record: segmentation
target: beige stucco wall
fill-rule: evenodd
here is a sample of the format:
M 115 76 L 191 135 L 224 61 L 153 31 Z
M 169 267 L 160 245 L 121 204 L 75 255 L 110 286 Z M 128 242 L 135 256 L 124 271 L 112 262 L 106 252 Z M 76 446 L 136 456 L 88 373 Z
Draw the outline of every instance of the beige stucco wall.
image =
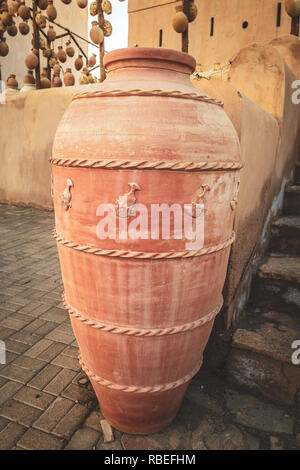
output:
M 210 70 L 215 62 L 220 62 L 223 66 L 236 53 L 243 47 L 254 42 L 267 42 L 283 34 L 290 33 L 291 25 L 291 18 L 286 14 L 283 0 L 281 15 L 281 27 L 276 27 L 278 0 L 195 0 L 198 10 L 198 15 L 196 19 L 189 27 L 190 42 L 189 53 L 195 57 L 198 63 L 202 64 L 204 70 Z M 177 49 L 181 49 L 181 36 L 172 29 L 172 18 L 175 12 L 175 5 L 180 2 L 165 0 L 129 0 L 129 46 L 136 44 L 140 46 L 159 47 L 159 30 L 163 29 L 163 47 Z M 211 18 L 214 18 L 214 36 L 210 37 Z M 242 25 L 246 20 L 249 24 L 247 28 L 243 30 Z
M 2 77 L 5 82 L 7 78 L 11 73 L 15 73 L 20 89 L 23 85 L 23 79 L 27 71 L 25 64 L 25 57 L 30 52 L 32 47 L 31 43 L 32 37 L 32 22 L 29 20 L 30 30 L 27 36 L 23 36 L 18 32 L 17 36 L 13 37 L 5 35 L 10 50 L 8 56 L 0 58 Z M 55 0 L 54 4 L 57 10 L 57 16 L 56 21 L 60 24 L 68 28 L 88 40 L 88 8 L 80 9 L 75 1 L 68 5 L 66 5 L 59 0 Z M 76 78 L 81 74 L 74 69 L 74 60 L 76 60 L 78 48 L 73 44 L 75 51 L 75 56 L 69 59 L 62 65 L 64 71 L 67 67 L 71 67 Z M 59 45 L 65 46 L 68 36 L 54 42 L 56 52 Z M 84 41 L 78 40 L 79 44 L 87 55 L 88 48 Z M 57 35 L 65 33 L 61 28 L 54 26 Z M 40 53 L 42 67 L 47 65 L 46 59 Z M 21 20 L 20 18 L 15 18 L 17 27 Z M 43 31 L 47 32 L 49 23 Z
M 300 76 L 299 63 L 295 59 L 300 53 L 300 39 L 288 35 L 277 41 L 277 47 L 267 44 L 254 44 L 242 49 L 236 56 L 228 75 L 228 83 L 216 78 L 193 81 L 194 85 L 216 98 L 224 101 L 224 107 L 237 130 L 241 144 L 241 155 L 244 166 L 240 175 L 241 183 L 235 221 L 235 229 L 238 238 L 232 248 L 225 290 L 225 298 L 227 326 L 233 321 L 237 321 L 244 308 L 251 286 L 251 278 L 257 267 L 267 245 L 269 224 L 271 220 L 281 209 L 284 188 L 292 174 L 299 150 L 300 106 L 292 104 L 292 82 Z M 282 53 L 293 70 L 288 67 L 281 54 Z
M 0 163 L 1 167 L 0 174 L 0 202 L 33 206 L 48 209 L 52 209 L 51 190 L 51 168 L 49 162 L 51 156 L 53 142 L 56 130 L 60 120 L 71 99 L 74 92 L 84 91 L 91 86 L 68 87 L 19 93 L 6 96 L 6 104 L 0 104 Z

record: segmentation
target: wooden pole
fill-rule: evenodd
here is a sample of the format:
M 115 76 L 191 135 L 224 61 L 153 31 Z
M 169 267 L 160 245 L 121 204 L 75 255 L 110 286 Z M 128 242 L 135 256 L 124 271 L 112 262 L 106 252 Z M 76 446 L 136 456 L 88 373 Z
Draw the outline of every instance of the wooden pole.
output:
M 189 45 L 189 28 L 188 26 L 186 30 L 183 34 L 182 32 L 182 52 L 184 52 L 188 53 Z M 183 12 L 188 16 L 190 1 L 191 0 L 183 0 Z
M 298 16 L 296 17 L 292 17 L 291 28 L 291 34 L 299 37 L 299 21 L 300 17 Z
M 33 30 L 33 41 L 34 47 L 37 51 L 38 55 L 38 64 L 36 68 L 35 67 L 36 83 L 36 89 L 40 89 L 41 88 L 40 81 L 40 46 L 39 29 L 35 21 L 35 17 L 37 12 L 37 0 L 32 0 L 32 9 L 33 15 L 32 13 L 33 19 L 32 18 Z
M 102 43 L 100 46 L 99 50 L 100 70 L 100 82 L 104 81 L 106 77 L 103 61 L 104 57 L 104 39 Z M 99 26 L 103 31 L 104 29 L 104 16 L 102 6 L 102 0 L 97 0 L 98 18 L 98 22 Z

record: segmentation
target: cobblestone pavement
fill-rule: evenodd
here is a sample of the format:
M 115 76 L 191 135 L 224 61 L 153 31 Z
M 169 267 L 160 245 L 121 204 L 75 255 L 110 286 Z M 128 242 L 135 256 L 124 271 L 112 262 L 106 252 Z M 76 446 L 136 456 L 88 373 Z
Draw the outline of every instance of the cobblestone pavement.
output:
M 295 426 L 293 412 L 264 403 L 253 397 L 242 394 L 227 387 L 222 381 L 203 372 L 191 383 L 178 416 L 172 425 L 160 433 L 140 437 L 123 434 L 113 429 L 114 441 L 105 442 L 100 423 L 102 416 L 90 384 L 81 370 L 77 358 L 78 347 L 73 335 L 67 314 L 61 302 L 62 285 L 56 248 L 51 232 L 54 222 L 52 213 L 31 209 L 0 205 L 0 339 L 6 343 L 6 364 L 0 365 L 0 449 L 95 449 L 99 450 L 136 449 L 164 450 L 187 449 L 285 449 L 294 447 Z

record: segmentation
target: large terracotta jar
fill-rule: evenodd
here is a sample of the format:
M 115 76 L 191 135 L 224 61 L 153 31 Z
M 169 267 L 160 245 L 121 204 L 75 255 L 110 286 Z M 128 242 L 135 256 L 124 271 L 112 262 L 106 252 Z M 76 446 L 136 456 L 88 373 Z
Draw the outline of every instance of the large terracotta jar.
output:
M 64 299 L 80 349 L 80 363 L 92 382 L 105 418 L 119 430 L 135 434 L 143 434 L 157 431 L 170 423 L 177 413 L 189 382 L 201 367 L 203 351 L 209 338 L 215 318 L 222 306 L 222 292 L 231 245 L 234 241 L 233 224 L 237 195 L 240 164 L 239 144 L 236 132 L 221 105 L 191 85 L 190 76 L 196 65 L 192 56 L 172 50 L 148 48 L 131 48 L 114 51 L 105 56 L 105 65 L 109 75 L 104 83 L 74 97 L 58 128 L 53 149 L 53 196 L 55 208 L 56 228 L 54 232 L 58 247 L 65 292 Z M 169 209 L 174 203 L 182 210 L 180 219 L 171 218 L 169 239 L 163 231 L 161 219 L 150 216 L 153 204 Z M 149 227 L 140 227 L 140 237 L 131 237 L 122 224 L 135 224 L 139 214 L 146 210 Z M 101 230 L 108 214 L 114 218 L 118 229 L 106 239 Z M 189 230 L 179 233 L 184 223 L 196 228 L 193 237 Z M 106 215 L 102 210 L 102 204 L 109 204 Z

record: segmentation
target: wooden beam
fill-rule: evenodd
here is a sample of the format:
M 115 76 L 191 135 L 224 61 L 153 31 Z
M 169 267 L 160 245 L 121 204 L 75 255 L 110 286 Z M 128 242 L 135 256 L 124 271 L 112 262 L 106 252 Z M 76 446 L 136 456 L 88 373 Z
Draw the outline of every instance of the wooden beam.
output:
M 100 43 L 99 51 L 100 71 L 100 82 L 104 81 L 106 77 L 106 75 L 103 62 L 104 56 L 104 39 L 101 45 Z M 98 20 L 99 27 L 104 31 L 104 15 L 102 7 L 102 0 L 97 0 Z
M 41 88 L 40 81 L 40 46 L 39 29 L 36 23 L 35 18 L 37 11 L 38 7 L 37 6 L 37 0 L 32 0 L 32 12 L 33 36 L 33 40 L 34 48 L 37 50 L 38 54 L 38 64 L 36 68 L 35 67 L 36 89 L 40 89 Z
M 182 52 L 184 52 L 188 53 L 189 47 L 189 25 L 184 33 L 182 33 Z M 189 9 L 190 3 L 191 0 L 183 0 L 183 12 L 188 16 Z
M 291 34 L 299 37 L 299 21 L 300 17 L 298 16 L 296 17 L 292 17 L 291 28 Z

